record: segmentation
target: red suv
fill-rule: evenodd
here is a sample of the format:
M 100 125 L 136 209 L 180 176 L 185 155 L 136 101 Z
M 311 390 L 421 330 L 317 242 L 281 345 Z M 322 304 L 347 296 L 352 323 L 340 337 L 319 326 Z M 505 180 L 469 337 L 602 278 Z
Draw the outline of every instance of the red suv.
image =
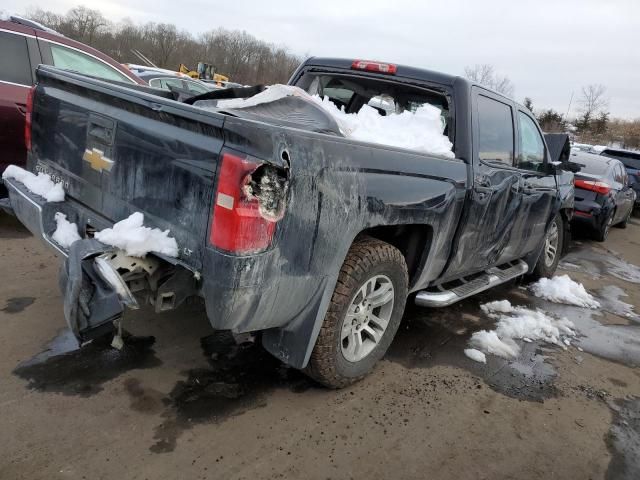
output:
M 70 39 L 35 22 L 12 15 L 7 21 L 0 21 L 0 175 L 9 164 L 25 165 L 26 161 L 26 152 L 24 142 L 24 128 L 27 98 L 30 88 L 35 83 L 35 69 L 40 64 L 46 64 L 109 80 L 145 85 L 144 81 L 140 79 L 122 65 L 106 55 L 88 46 Z

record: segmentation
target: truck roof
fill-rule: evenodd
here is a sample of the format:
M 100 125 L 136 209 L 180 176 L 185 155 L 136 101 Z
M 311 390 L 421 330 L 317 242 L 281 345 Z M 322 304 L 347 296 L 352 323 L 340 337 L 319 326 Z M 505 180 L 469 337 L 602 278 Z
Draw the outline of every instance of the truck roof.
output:
M 521 107 L 523 106 L 513 99 L 484 85 L 479 84 L 459 75 L 453 75 L 426 69 L 413 67 L 399 64 L 392 62 L 381 62 L 396 66 L 396 73 L 390 76 L 395 76 L 408 78 L 451 86 L 455 83 L 464 83 L 469 90 L 473 86 L 477 86 L 490 91 L 505 98 Z M 324 67 L 350 70 L 354 61 L 363 61 L 360 59 L 353 59 L 330 57 L 311 57 L 303 61 L 291 78 L 296 76 L 301 68 L 312 66 Z
M 404 77 L 439 83 L 447 85 L 452 85 L 456 79 L 461 79 L 471 83 L 468 80 L 458 76 L 446 74 L 430 70 L 412 67 L 391 62 L 382 62 L 395 65 L 397 67 L 396 76 Z M 315 65 L 325 67 L 345 69 L 351 69 L 353 62 L 357 59 L 351 59 L 327 57 L 310 57 L 300 66 L 313 66 Z

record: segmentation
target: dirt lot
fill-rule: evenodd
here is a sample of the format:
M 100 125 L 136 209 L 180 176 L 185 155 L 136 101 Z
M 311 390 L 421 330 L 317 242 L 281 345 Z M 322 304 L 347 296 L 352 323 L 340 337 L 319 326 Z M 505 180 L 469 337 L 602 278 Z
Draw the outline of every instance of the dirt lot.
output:
M 62 479 L 288 478 L 347 479 L 351 478 L 560 479 L 640 479 L 640 319 L 631 308 L 640 301 L 640 221 L 635 218 L 627 230 L 614 229 L 605 245 L 579 239 L 561 269 L 583 284 L 602 301 L 602 309 L 591 310 L 548 303 L 532 297 L 524 285 L 510 284 L 444 310 L 410 309 L 388 356 L 365 381 L 342 391 L 321 389 L 296 371 L 285 368 L 254 345 L 235 346 L 225 334 L 214 335 L 197 304 L 159 317 L 146 310 L 127 317 L 127 328 L 135 335 L 154 335 L 156 339 L 133 337 L 123 352 L 93 344 L 79 351 L 67 333 L 57 283 L 58 260 L 11 218 L 0 213 L 0 470 L 0 479 Z M 525 344 L 521 358 L 509 363 L 491 356 L 486 366 L 464 357 L 463 350 L 470 333 L 493 323 L 479 310 L 479 303 L 506 298 L 519 305 L 535 306 L 572 319 L 583 336 L 567 349 L 535 343 Z

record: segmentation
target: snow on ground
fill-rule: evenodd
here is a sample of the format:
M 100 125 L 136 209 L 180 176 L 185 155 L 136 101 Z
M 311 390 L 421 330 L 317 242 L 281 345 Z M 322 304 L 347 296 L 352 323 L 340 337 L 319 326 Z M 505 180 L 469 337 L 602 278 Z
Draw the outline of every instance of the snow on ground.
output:
M 581 307 L 594 308 L 600 307 L 600 303 L 594 299 L 594 297 L 587 292 L 583 285 L 574 281 L 567 275 L 553 277 L 552 279 L 542 278 L 530 287 L 535 296 L 557 303 L 576 305 Z
M 60 212 L 57 212 L 54 217 L 57 225 L 57 227 L 52 236 L 52 239 L 59 245 L 64 248 L 68 248 L 76 241 L 81 239 L 81 238 L 78 232 L 77 225 L 68 221 L 66 215 Z
M 486 363 L 486 357 L 484 353 L 476 349 L 464 349 L 464 354 L 471 359 L 477 362 L 482 363 Z
M 326 97 L 312 96 L 298 87 L 283 85 L 272 85 L 262 92 L 246 99 L 219 100 L 215 108 L 245 108 L 275 101 L 288 96 L 298 96 L 314 102 L 320 106 L 336 120 L 344 137 L 367 142 L 380 144 L 424 152 L 449 158 L 455 158 L 452 150 L 453 146 L 448 137 L 443 134 L 444 127 L 441 117 L 441 111 L 437 107 L 427 104 L 422 105 L 415 112 L 405 111 L 401 113 L 382 116 L 372 107 L 365 105 L 357 113 L 347 114 Z
M 482 310 L 491 317 L 498 320 L 495 330 L 483 330 L 474 333 L 469 342 L 470 346 L 482 352 L 489 353 L 508 359 L 517 357 L 521 350 L 515 340 L 519 339 L 526 341 L 539 340 L 561 346 L 565 343 L 563 337 L 570 337 L 575 336 L 574 326 L 572 322 L 565 318 L 558 319 L 540 310 L 533 310 L 517 306 L 512 306 L 508 300 L 502 300 L 488 303 L 481 306 Z M 465 350 L 465 354 L 474 360 L 479 361 L 469 355 Z
M 178 257 L 178 246 L 176 240 L 169 236 L 169 230 L 162 231 L 156 228 L 151 228 L 143 226 L 144 218 L 143 214 L 139 212 L 135 212 L 128 218 L 114 224 L 112 228 L 108 228 L 96 233 L 95 238 L 101 242 L 124 250 L 127 255 L 138 257 L 144 257 L 150 252 L 160 253 L 172 257 Z
M 9 165 L 2 174 L 2 178 L 14 179 L 22 183 L 31 192 L 45 198 L 47 202 L 60 202 L 64 200 L 65 193 L 62 184 L 53 182 L 50 176 L 44 173 L 39 173 L 36 175 L 15 165 Z

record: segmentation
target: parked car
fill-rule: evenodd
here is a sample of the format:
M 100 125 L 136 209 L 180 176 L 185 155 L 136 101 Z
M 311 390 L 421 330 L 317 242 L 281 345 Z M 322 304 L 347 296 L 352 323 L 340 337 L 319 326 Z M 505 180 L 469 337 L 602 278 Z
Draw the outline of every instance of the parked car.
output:
M 151 87 L 169 91 L 175 91 L 188 97 L 202 94 L 220 88 L 195 79 L 193 79 L 184 74 L 177 72 L 173 72 L 166 70 L 151 68 L 132 68 L 130 65 L 130 70 L 147 83 Z
M 587 153 L 572 154 L 572 161 L 581 165 L 581 170 L 575 174 L 575 202 L 573 224 L 577 226 L 586 226 L 591 230 L 598 241 L 606 240 L 611 226 L 618 226 L 624 229 L 631 215 L 636 198 L 634 190 L 630 187 L 629 177 L 623 164 L 618 159 Z
M 615 158 L 623 163 L 626 169 L 629 180 L 629 184 L 636 194 L 635 208 L 640 208 L 640 151 L 634 151 L 622 149 L 607 148 L 601 152 L 601 155 L 609 157 Z
M 0 175 L 9 164 L 26 165 L 26 153 L 24 141 L 25 118 L 29 91 L 35 80 L 35 69 L 40 64 L 46 64 L 109 80 L 134 84 L 143 82 L 113 59 L 90 47 L 63 36 L 35 22 L 13 15 L 7 20 L 0 20 L 0 148 L 2 152 L 0 159 Z M 0 191 L 0 197 L 7 194 Z
M 263 346 L 276 357 L 330 387 L 342 387 L 363 378 L 387 350 L 397 330 L 408 298 L 422 306 L 443 307 L 522 275 L 551 276 L 556 269 L 569 213 L 557 188 L 557 167 L 550 162 L 546 143 L 532 112 L 510 99 L 463 78 L 400 65 L 344 59 L 310 58 L 297 69 L 289 82 L 312 95 L 319 94 L 353 114 L 378 95 L 393 99 L 399 111 L 413 111 L 421 106 L 441 112 L 435 123 L 452 143 L 452 150 L 435 155 L 346 137 L 327 110 L 299 95 L 285 96 L 265 105 L 256 102 L 250 108 L 205 109 L 178 101 L 44 66 L 39 67 L 33 97 L 29 169 L 49 173 L 65 185 L 65 201 L 52 204 L 33 194 L 18 180 L 6 178 L 12 208 L 22 223 L 66 259 L 60 278 L 68 325 L 81 342 L 113 331 L 131 297 L 147 300 L 159 311 L 174 309 L 190 296 L 202 296 L 213 329 L 258 333 Z M 91 237 L 137 211 L 143 213 L 146 226 L 168 230 L 179 246 L 177 257 L 153 253 L 135 260 Z M 82 238 L 66 248 L 52 240 L 56 212 L 64 212 L 77 226 Z M 229 94 L 229 89 L 208 93 L 208 98 Z

